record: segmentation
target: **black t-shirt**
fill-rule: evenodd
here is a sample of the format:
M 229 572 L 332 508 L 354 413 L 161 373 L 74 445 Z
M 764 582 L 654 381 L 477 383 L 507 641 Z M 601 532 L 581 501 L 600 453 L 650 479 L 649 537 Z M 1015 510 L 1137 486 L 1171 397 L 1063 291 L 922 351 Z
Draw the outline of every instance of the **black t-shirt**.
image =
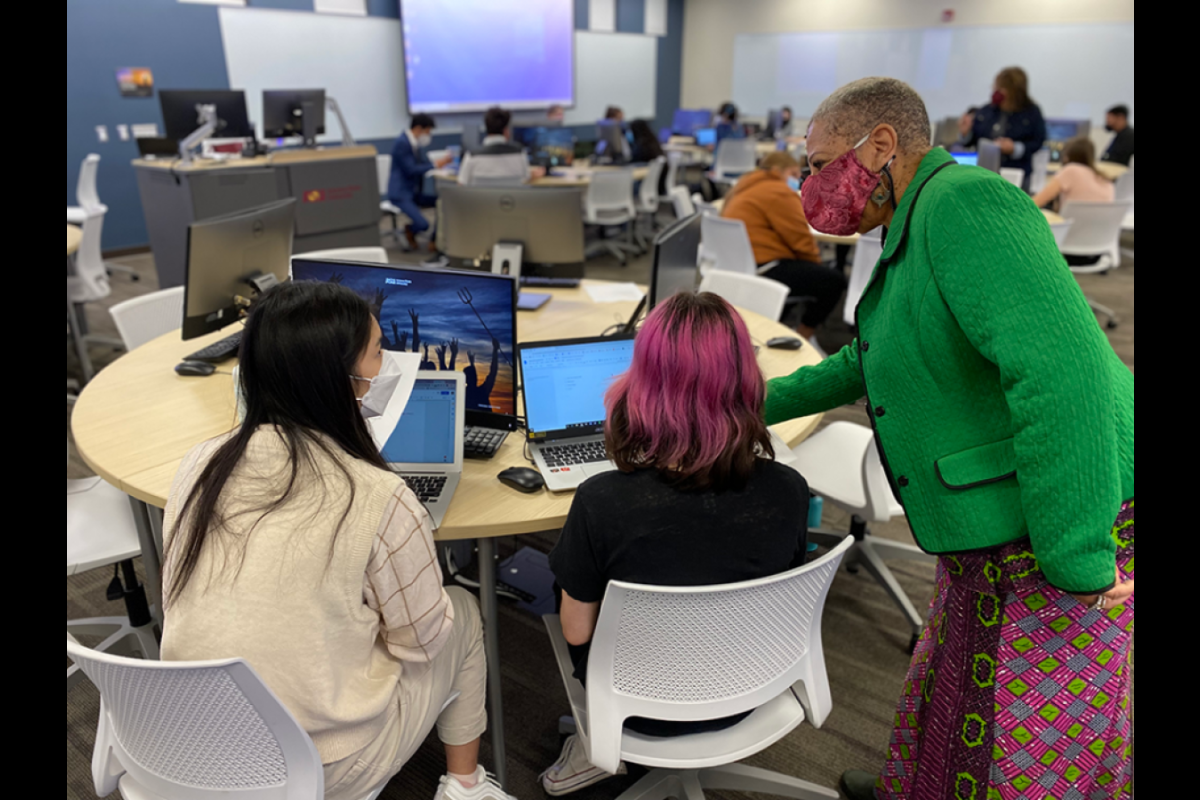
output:
M 1135 136 L 1133 127 L 1127 127 L 1116 135 L 1111 145 L 1104 155 L 1103 161 L 1116 163 L 1127 166 L 1135 155 Z
M 602 602 L 610 580 L 661 586 L 708 586 L 741 582 L 776 575 L 804 564 L 807 553 L 807 527 L 810 499 L 808 485 L 797 471 L 774 462 L 759 460 L 754 476 L 741 492 L 685 492 L 671 486 L 656 470 L 643 470 L 630 474 L 612 472 L 589 480 L 578 491 L 561 538 L 549 559 L 560 588 L 581 603 Z M 571 648 L 578 679 L 586 681 L 588 648 Z M 684 731 L 662 732 L 642 730 L 653 735 L 673 735 Z

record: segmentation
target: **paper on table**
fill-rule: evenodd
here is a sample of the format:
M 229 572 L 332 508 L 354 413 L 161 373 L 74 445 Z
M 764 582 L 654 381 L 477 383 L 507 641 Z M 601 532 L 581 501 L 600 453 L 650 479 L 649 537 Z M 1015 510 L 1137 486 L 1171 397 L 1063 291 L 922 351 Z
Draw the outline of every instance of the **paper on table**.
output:
M 400 380 L 383 414 L 368 420 L 368 426 L 371 430 L 373 438 L 381 452 L 394 432 L 412 394 L 421 363 L 421 353 L 398 353 L 387 351 L 384 356 L 393 360 L 399 366 Z
M 626 283 L 599 282 L 601 283 L 589 283 L 584 287 L 594 303 L 600 303 L 640 302 L 645 295 L 634 283 Z

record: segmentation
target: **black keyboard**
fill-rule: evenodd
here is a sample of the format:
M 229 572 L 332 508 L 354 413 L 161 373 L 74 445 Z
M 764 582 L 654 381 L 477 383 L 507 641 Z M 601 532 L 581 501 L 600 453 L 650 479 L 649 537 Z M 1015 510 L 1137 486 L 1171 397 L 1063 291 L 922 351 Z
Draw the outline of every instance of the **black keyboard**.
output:
M 546 446 L 539 448 L 548 467 L 554 468 L 592 463 L 602 463 L 609 460 L 603 441 L 596 441 L 587 443 Z
M 231 336 L 217 342 L 201 350 L 186 357 L 184 361 L 192 361 L 210 363 L 214 364 L 226 361 L 237 356 L 240 349 L 243 333 L 239 331 Z
M 424 504 L 440 499 L 448 481 L 447 476 L 415 475 L 401 475 L 403 479 Z
M 581 284 L 581 279 L 577 278 L 532 276 L 522 276 L 521 280 L 522 286 L 535 287 L 564 288 L 578 288 Z
M 464 454 L 465 458 L 479 460 L 487 460 L 494 457 L 506 440 L 509 434 L 505 431 L 498 431 L 486 428 L 470 427 L 465 430 L 465 441 Z

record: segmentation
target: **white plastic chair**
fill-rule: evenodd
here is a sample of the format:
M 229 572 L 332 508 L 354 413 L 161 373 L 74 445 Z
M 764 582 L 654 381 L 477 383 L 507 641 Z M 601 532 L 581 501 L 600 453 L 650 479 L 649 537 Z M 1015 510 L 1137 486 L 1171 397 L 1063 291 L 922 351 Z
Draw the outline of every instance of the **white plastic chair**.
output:
M 96 154 L 89 154 L 82 163 L 77 183 L 76 200 L 77 206 L 67 206 L 67 224 L 82 226 L 88 215 L 89 209 L 95 209 L 101 206 L 98 194 L 97 183 L 98 167 L 101 160 L 100 156 Z
M 1115 189 L 1115 201 L 1134 203 L 1135 195 L 1135 170 L 1131 167 L 1129 171 L 1120 176 L 1116 182 Z M 1135 209 L 1132 205 L 1122 225 L 1123 231 L 1134 232 L 1135 228 Z M 1124 255 L 1128 251 L 1122 251 Z
M 376 264 L 389 264 L 388 252 L 383 247 L 362 247 L 360 248 L 347 248 L 326 250 L 294 255 L 291 260 L 312 260 L 347 261 Z
M 377 169 L 380 199 L 380 208 L 382 213 L 392 220 L 392 230 L 388 233 L 394 238 L 398 238 L 401 230 L 400 219 L 409 219 L 402 211 L 389 200 L 388 193 L 392 168 L 392 155 L 377 155 Z
M 640 245 L 645 250 L 657 229 L 657 214 L 660 206 L 659 185 L 667 161 L 666 157 L 660 157 L 649 163 L 646 176 L 641 183 L 639 192 L 637 209 L 640 217 L 646 225 L 644 229 L 638 231 L 637 237 Z
M 1036 195 L 1044 189 L 1048 182 L 1048 170 L 1051 159 L 1051 152 L 1047 149 L 1043 149 L 1035 153 L 1032 159 L 1032 165 L 1030 175 L 1030 187 L 1029 191 L 1031 195 Z
M 91 380 L 94 370 L 87 348 L 91 343 L 120 349 L 123 343 L 118 339 L 85 334 L 83 323 L 84 305 L 106 299 L 111 293 L 110 279 L 101 252 L 102 234 L 107 208 L 101 205 L 90 210 L 82 225 L 82 237 L 79 249 L 74 258 L 74 275 L 67 276 L 67 306 L 68 326 L 75 341 L 75 347 L 80 363 L 85 383 Z
M 627 263 L 628 255 L 639 251 L 633 240 L 633 227 L 638 214 L 633 192 L 634 182 L 632 169 L 602 169 L 592 172 L 584 199 L 586 224 L 604 229 L 609 227 L 626 226 L 628 239 L 624 244 L 603 237 L 595 243 L 586 252 L 589 258 L 600 252 L 607 252 L 620 259 L 622 264 Z
M 1023 187 L 1025 176 L 1025 171 L 1017 168 L 1001 168 L 1000 175 L 1006 180 L 1019 188 Z
M 781 282 L 755 275 L 748 275 L 717 270 L 710 270 L 703 279 L 700 288 L 700 292 L 710 292 L 723 298 L 736 307 L 756 313 L 772 321 L 777 321 L 781 319 L 789 297 L 789 287 Z
M 67 480 L 66 497 L 66 568 L 68 577 L 119 564 L 125 566 L 125 588 L 130 592 L 126 597 L 129 614 L 149 617 L 144 592 L 139 593 L 131 561 L 141 554 L 140 541 L 130 498 L 98 477 L 79 480 Z M 145 619 L 142 625 L 135 625 L 129 616 L 86 619 L 66 622 L 68 635 L 100 637 L 103 641 L 96 649 L 105 652 L 137 653 L 148 659 L 158 659 L 159 649 L 152 619 Z M 66 674 L 68 691 L 82 679 L 77 666 L 70 666 Z
M 184 301 L 184 287 L 177 287 L 130 299 L 111 308 L 110 312 L 127 351 L 132 351 L 151 341 L 180 328 L 182 324 Z
M 688 188 L 684 186 L 675 186 L 670 191 L 671 198 L 677 219 L 687 219 L 695 215 L 697 211 L 690 195 Z
M 1061 249 L 1066 240 L 1073 223 L 1069 220 L 1062 223 L 1051 224 L 1051 229 L 1057 245 Z
M 665 187 L 666 194 L 661 197 L 662 202 L 670 202 L 673 197 L 673 189 L 678 185 L 678 173 L 683 163 L 684 157 L 683 153 L 676 151 L 670 151 L 667 155 L 667 179 Z
M 937 560 L 914 546 L 877 538 L 870 533 L 868 522 L 884 522 L 907 515 L 890 488 L 880 457 L 873 430 L 853 423 L 838 422 L 830 425 L 792 450 L 796 461 L 792 466 L 808 478 L 811 491 L 853 515 L 850 534 L 822 529 L 809 531 L 810 540 L 828 546 L 850 542 L 854 547 L 847 559 L 852 572 L 863 566 L 881 584 L 910 622 L 913 634 L 910 646 L 914 651 L 926 622 L 885 563 L 884 558 L 933 563 Z
M 756 262 L 751 242 L 744 223 L 740 220 L 724 218 L 706 213 L 702 220 L 701 245 L 701 271 L 702 275 L 712 270 L 718 270 L 746 275 L 761 275 L 776 266 L 775 262 L 759 267 Z
M 712 171 L 713 181 L 720 183 L 735 183 L 741 176 L 753 172 L 757 167 L 757 142 L 752 139 L 725 139 L 718 145 L 714 167 Z
M 720 217 L 722 212 L 715 204 L 707 202 L 701 193 L 694 193 L 691 199 L 696 210 L 707 216 Z
M 1059 249 L 1065 256 L 1100 257 L 1094 265 L 1069 267 L 1076 275 L 1105 273 L 1121 266 L 1120 240 L 1125 219 L 1133 207 L 1133 202 L 1126 201 L 1113 203 L 1088 203 L 1072 202 L 1064 205 L 1061 215 L 1073 223 Z M 1086 300 L 1094 311 L 1108 319 L 1107 326 L 1110 330 L 1119 327 L 1120 320 L 1113 310 L 1090 298 Z
M 97 796 L 106 797 L 119 790 L 124 800 L 214 800 L 236 796 L 240 800 L 324 800 L 324 771 L 315 745 L 293 716 L 244 660 L 166 663 L 130 660 L 86 649 L 67 636 L 67 654 L 97 686 L 101 695 L 101 710 L 93 761 L 93 779 Z M 386 787 L 382 786 L 363 799 L 376 799 Z
M 613 582 L 609 585 L 592 643 L 586 691 L 573 676 L 574 669 L 558 616 L 544 618 L 570 699 L 578 737 L 594 766 L 614 774 L 622 760 L 654 769 L 619 800 L 703 800 L 706 790 L 753 792 L 806 800 L 837 800 L 839 793 L 787 776 L 736 763 L 767 749 L 807 721 L 821 729 L 833 708 L 824 654 L 821 624 L 828 592 L 842 559 L 853 543 L 846 541 L 816 562 L 778 576 L 739 584 L 694 588 L 662 588 Z M 716 719 L 752 712 L 745 720 L 724 731 L 667 738 L 649 737 L 622 730 L 625 722 L 632 717 L 684 722 Z
M 851 275 L 844 310 L 844 322 L 852 327 L 857 325 L 857 307 L 868 285 L 883 252 L 883 243 L 879 231 L 873 231 L 860 237 L 855 249 Z

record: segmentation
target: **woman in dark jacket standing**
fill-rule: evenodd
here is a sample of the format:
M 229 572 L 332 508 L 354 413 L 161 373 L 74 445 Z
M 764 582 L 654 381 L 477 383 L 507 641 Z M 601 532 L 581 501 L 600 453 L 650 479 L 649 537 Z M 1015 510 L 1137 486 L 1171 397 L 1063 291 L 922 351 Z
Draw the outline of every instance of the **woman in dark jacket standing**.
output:
M 972 134 L 967 144 L 973 146 L 981 139 L 995 140 L 999 145 L 1003 154 L 1002 167 L 1023 169 L 1028 177 L 1031 170 L 1033 155 L 1043 148 L 1047 136 L 1045 119 L 1040 108 L 1029 96 L 1029 82 L 1027 73 L 1019 67 L 1009 67 L 1000 72 L 996 79 L 991 103 L 976 114 Z

